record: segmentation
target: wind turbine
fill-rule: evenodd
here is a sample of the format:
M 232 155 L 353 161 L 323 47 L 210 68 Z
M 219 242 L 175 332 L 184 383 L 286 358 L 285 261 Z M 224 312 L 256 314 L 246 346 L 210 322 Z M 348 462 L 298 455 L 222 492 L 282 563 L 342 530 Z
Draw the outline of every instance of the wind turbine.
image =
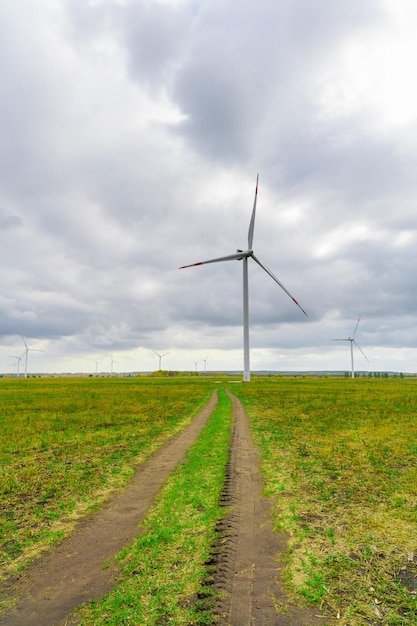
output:
M 25 349 L 22 355 L 21 354 L 21 358 L 25 357 L 25 370 L 24 377 L 27 378 L 27 370 L 28 356 L 28 352 L 31 351 L 42 351 L 44 350 L 29 348 L 23 336 L 21 336 L 24 344 L 25 345 Z
M 113 364 L 118 362 L 115 360 L 114 359 L 112 354 L 110 355 L 111 367 L 111 376 L 113 376 Z
M 355 376 L 354 364 L 353 349 L 353 343 L 358 348 L 366 360 L 368 362 L 369 362 L 368 358 L 366 356 L 363 351 L 360 347 L 355 340 L 355 337 L 361 317 L 361 315 L 359 315 L 354 331 L 353 335 L 352 337 L 337 339 L 333 339 L 333 341 L 349 341 L 350 343 L 351 359 L 351 377 L 354 378 Z
M 19 378 L 20 362 L 23 357 L 25 353 L 22 353 L 20 356 L 10 355 L 10 358 L 16 359 L 16 361 L 14 365 L 14 369 L 16 373 L 16 378 Z
M 161 365 L 162 361 L 162 357 L 170 353 L 168 353 L 160 354 L 154 350 L 152 350 L 159 358 L 159 371 L 163 370 L 162 369 Z
M 248 258 L 252 258 L 283 290 L 287 294 L 307 317 L 307 314 L 298 302 L 271 271 L 256 257 L 252 248 L 254 232 L 259 174 L 257 176 L 254 201 L 248 234 L 248 246 L 247 250 L 237 250 L 235 254 L 182 266 L 180 269 L 211 263 L 235 260 L 243 260 L 243 332 L 244 354 L 244 376 L 243 381 L 250 382 L 250 367 L 249 344 L 249 313 L 248 280 Z
M 208 357 L 207 355 L 205 359 L 202 359 L 202 360 L 204 363 L 204 373 L 208 372 L 207 371 L 207 365 Z

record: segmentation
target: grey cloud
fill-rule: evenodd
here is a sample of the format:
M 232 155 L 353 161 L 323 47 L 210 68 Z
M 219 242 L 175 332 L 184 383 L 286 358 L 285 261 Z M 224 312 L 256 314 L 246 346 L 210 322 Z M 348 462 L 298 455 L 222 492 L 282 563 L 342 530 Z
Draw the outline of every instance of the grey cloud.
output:
M 254 104 L 248 96 L 250 85 L 248 80 L 223 54 L 220 68 L 217 60 L 212 57 L 189 66 L 183 71 L 175 89 L 177 98 L 182 110 L 186 113 L 187 119 L 178 127 L 195 147 L 202 151 L 209 157 L 219 158 L 223 160 L 243 160 L 248 157 L 249 147 L 242 129 L 253 126 L 256 118 Z
M 124 56 L 128 72 L 142 87 L 159 90 L 166 90 L 171 80 L 171 76 L 180 62 L 183 49 L 188 39 L 191 21 L 187 12 L 177 7 L 144 0 L 132 1 L 119 5 L 111 2 L 95 5 L 77 1 L 67 2 L 68 27 L 75 46 L 79 43 L 87 49 L 91 49 L 110 38 Z
M 0 206 L 0 230 L 9 230 L 17 228 L 23 225 L 23 221 L 21 217 L 17 215 L 11 213 L 6 209 Z
M 315 71 L 335 40 L 345 36 L 355 28 L 380 14 L 376 1 L 364 7 L 360 2 L 350 3 L 341 9 L 327 0 L 319 3 L 298 2 L 289 6 L 284 2 L 273 3 L 265 1 L 256 4 L 243 2 L 237 6 L 218 3 L 204 6 L 196 22 L 197 35 L 202 31 L 178 73 L 173 93 L 186 117 L 180 129 L 195 147 L 210 157 L 245 162 L 256 144 L 259 133 L 269 144 L 271 136 L 281 152 L 281 140 L 285 145 L 285 133 L 302 133 L 304 143 L 308 138 L 313 121 L 312 101 L 308 94 L 309 74 Z M 266 118 L 269 127 L 262 128 Z M 282 158 L 286 158 L 284 148 Z
M 181 59 L 181 54 L 184 43 L 189 37 L 189 19 L 177 9 L 168 5 L 161 5 L 157 3 L 135 3 L 130 5 L 124 16 L 126 42 L 129 53 L 128 67 L 133 77 L 140 82 L 144 80 L 153 87 L 160 87 L 162 79 L 170 83 L 170 73 L 174 71 Z

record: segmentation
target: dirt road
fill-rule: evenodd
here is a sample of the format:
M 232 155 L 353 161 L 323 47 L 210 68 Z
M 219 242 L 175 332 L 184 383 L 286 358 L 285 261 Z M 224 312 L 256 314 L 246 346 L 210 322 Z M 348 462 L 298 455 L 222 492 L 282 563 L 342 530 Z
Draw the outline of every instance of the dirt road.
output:
M 210 401 L 188 427 L 141 466 L 124 491 L 112 500 L 98 513 L 87 518 L 72 535 L 46 557 L 42 558 L 14 583 L 13 593 L 18 599 L 13 610 L 0 615 L 0 623 L 4 626 L 58 626 L 64 623 L 68 626 L 78 623 L 69 615 L 72 609 L 92 599 L 98 599 L 117 583 L 119 573 L 113 557 L 136 536 L 138 526 L 169 474 L 182 459 L 206 423 L 216 404 L 218 394 L 214 393 Z M 214 609 L 220 626 L 299 626 L 323 623 L 312 612 L 291 608 L 282 613 L 280 608 L 286 599 L 281 582 L 279 556 L 285 546 L 285 537 L 277 535 L 273 530 L 269 513 L 269 504 L 262 496 L 262 478 L 258 468 L 259 459 L 251 440 L 248 421 L 242 406 L 236 398 L 230 394 L 233 405 L 233 432 L 228 473 L 223 495 L 223 503 L 230 510 L 219 526 L 220 540 L 216 550 L 216 562 L 212 584 L 220 593 Z M 109 563 L 109 567 L 103 568 L 103 562 Z
M 230 507 L 230 511 L 219 527 L 220 539 L 216 555 L 217 565 L 213 585 L 220 592 L 216 607 L 217 623 L 222 626 L 307 626 L 323 623 L 323 619 L 317 617 L 314 612 L 288 606 L 282 611 L 286 598 L 280 574 L 282 567 L 279 558 L 286 546 L 286 535 L 274 532 L 270 515 L 270 503 L 262 495 L 262 476 L 259 470 L 259 456 L 252 442 L 248 420 L 240 401 L 229 392 L 233 405 L 234 425 L 227 483 L 224 492 L 224 505 Z
M 177 464 L 182 461 L 187 450 L 191 446 L 206 423 L 217 402 L 217 394 L 213 393 L 210 401 L 189 425 L 177 436 L 172 439 L 139 468 L 126 489 L 118 496 L 112 499 L 100 512 L 85 519 L 74 533 L 55 550 L 32 566 L 13 586 L 13 595 L 17 595 L 18 601 L 13 611 L 0 615 L 0 625 L 5 626 L 55 626 L 63 622 L 68 625 L 76 623 L 66 619 L 69 612 L 75 607 L 92 599 L 99 599 L 116 584 L 119 572 L 114 557 L 121 549 L 132 541 L 138 532 L 138 526 L 167 478 Z M 107 563 L 109 567 L 103 568 L 103 563 Z

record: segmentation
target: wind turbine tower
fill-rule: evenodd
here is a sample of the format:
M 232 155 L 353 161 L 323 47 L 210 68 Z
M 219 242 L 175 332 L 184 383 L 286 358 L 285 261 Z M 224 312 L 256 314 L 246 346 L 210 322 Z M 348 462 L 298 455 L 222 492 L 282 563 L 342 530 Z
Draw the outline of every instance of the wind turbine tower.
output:
M 351 365 L 351 378 L 355 378 L 354 360 L 353 351 L 353 343 L 357 347 L 364 357 L 368 363 L 369 361 L 365 354 L 358 344 L 355 339 L 356 334 L 361 317 L 360 314 L 354 330 L 353 336 L 352 337 L 333 339 L 333 341 L 350 341 Z
M 180 269 L 212 263 L 234 260 L 243 261 L 243 340 L 244 366 L 243 379 L 246 383 L 250 381 L 250 365 L 249 342 L 249 300 L 248 277 L 248 259 L 251 258 L 271 277 L 292 300 L 303 313 L 307 316 L 306 312 L 297 301 L 278 279 L 255 255 L 253 249 L 253 241 L 258 190 L 258 184 L 259 174 L 256 180 L 255 194 L 253 207 L 248 234 L 248 248 L 245 250 L 237 250 L 236 253 L 221 257 L 195 263 L 189 265 L 181 266 Z

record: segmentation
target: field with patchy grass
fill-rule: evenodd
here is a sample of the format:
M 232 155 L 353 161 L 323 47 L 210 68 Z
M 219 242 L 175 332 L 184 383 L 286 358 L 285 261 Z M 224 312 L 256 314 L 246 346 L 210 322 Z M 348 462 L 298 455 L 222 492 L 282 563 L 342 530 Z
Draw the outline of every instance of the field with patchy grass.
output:
M 0 379 L 0 580 L 24 567 L 34 557 L 60 539 L 72 528 L 78 518 L 98 508 L 112 491 L 124 485 L 136 466 L 144 460 L 168 438 L 182 429 L 208 400 L 213 386 L 202 378 L 173 380 L 130 378 L 62 378 L 58 379 Z
M 417 380 L 396 378 L 380 380 L 356 379 L 272 379 L 265 378 L 233 389 L 243 402 L 251 420 L 255 438 L 262 451 L 266 493 L 274 497 L 275 527 L 289 532 L 286 582 L 295 595 L 301 595 L 331 617 L 330 623 L 353 626 L 368 624 L 400 625 L 417 623 Z
M 203 607 L 196 615 L 188 600 L 199 590 L 208 574 L 206 567 L 216 521 L 222 514 L 216 506 L 224 475 L 230 427 L 230 407 L 221 390 L 229 386 L 228 379 L 196 377 L 169 379 L 44 379 L 0 380 L 0 463 L 1 467 L 0 516 L 1 571 L 4 578 L 27 565 L 36 553 L 47 548 L 72 528 L 77 518 L 99 507 L 110 494 L 123 486 L 136 467 L 173 434 L 180 431 L 209 399 L 214 388 L 220 388 L 220 407 L 183 465 L 173 473 L 143 525 L 143 533 L 137 542 L 121 555 L 125 580 L 113 593 L 80 614 L 85 624 L 156 623 L 170 614 L 170 624 L 210 623 L 210 612 Z M 265 493 L 272 498 L 275 530 L 288 532 L 285 579 L 290 600 L 314 606 L 324 625 L 358 626 L 382 624 L 393 626 L 417 624 L 417 380 L 407 379 L 357 379 L 254 377 L 250 384 L 233 384 L 233 392 L 241 399 L 249 416 L 254 438 L 260 450 Z

